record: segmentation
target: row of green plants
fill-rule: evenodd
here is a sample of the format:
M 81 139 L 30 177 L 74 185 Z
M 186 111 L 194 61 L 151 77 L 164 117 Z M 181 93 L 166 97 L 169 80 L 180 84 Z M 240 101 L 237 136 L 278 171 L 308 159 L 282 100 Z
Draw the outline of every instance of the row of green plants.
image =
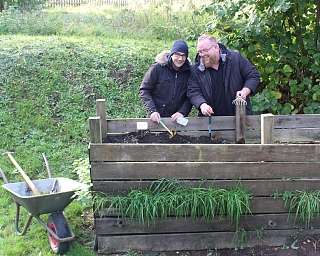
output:
M 238 228 L 240 216 L 251 212 L 249 206 L 250 206 L 251 194 L 241 187 L 237 186 L 233 188 L 227 189 L 212 187 L 207 188 L 201 187 L 187 187 L 174 180 L 161 179 L 153 182 L 150 187 L 143 190 L 132 190 L 127 195 L 119 196 L 97 195 L 94 200 L 96 209 L 98 210 L 107 208 L 111 209 L 113 208 L 118 210 L 120 216 L 124 216 L 137 219 L 139 222 L 149 224 L 159 218 L 164 218 L 172 216 L 181 217 L 203 218 L 207 221 L 213 220 L 217 216 L 227 216 Z
M 147 189 L 133 189 L 126 195 L 115 195 L 95 194 L 94 199 L 95 211 L 116 209 L 118 216 L 135 219 L 139 222 L 149 224 L 160 218 L 165 218 L 173 216 L 178 217 L 183 217 L 202 218 L 208 222 L 219 216 L 225 216 L 235 223 L 236 229 L 239 232 L 239 222 L 241 215 L 251 214 L 250 203 L 252 196 L 249 192 L 242 187 L 238 185 L 232 188 L 226 189 L 214 187 L 187 187 L 175 180 L 161 179 L 153 182 Z M 294 214 L 296 221 L 304 224 L 308 229 L 312 219 L 320 216 L 320 191 L 300 191 L 289 191 L 279 194 L 275 193 L 273 197 L 282 199 L 290 215 Z

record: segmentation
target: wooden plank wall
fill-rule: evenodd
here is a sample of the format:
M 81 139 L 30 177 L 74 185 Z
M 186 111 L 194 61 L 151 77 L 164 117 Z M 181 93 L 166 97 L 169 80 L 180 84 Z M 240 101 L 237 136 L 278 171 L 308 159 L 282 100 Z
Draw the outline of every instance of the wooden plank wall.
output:
M 147 186 L 154 180 L 164 177 L 177 179 L 189 186 L 204 185 L 202 186 L 216 185 L 222 187 L 228 187 L 240 184 L 247 188 L 254 196 L 251 205 L 252 215 L 243 216 L 240 223 L 240 227 L 246 230 L 246 246 L 265 245 L 283 245 L 290 236 L 298 233 L 302 225 L 298 223 L 292 218 L 288 218 L 288 214 L 281 199 L 274 199 L 272 195 L 276 192 L 319 189 L 320 183 L 320 144 L 305 144 L 259 145 L 255 144 L 237 145 L 199 145 L 191 144 L 187 145 L 141 144 L 99 144 L 90 144 L 89 151 L 93 190 L 113 194 L 120 194 L 125 193 L 134 188 L 139 188 Z M 123 252 L 132 249 L 151 251 L 182 250 L 198 250 L 220 248 L 231 248 L 237 246 L 235 227 L 230 221 L 224 218 L 218 218 L 209 223 L 201 219 L 179 218 L 174 217 L 157 221 L 149 225 L 138 223 L 134 220 L 118 218 L 114 211 L 103 211 L 95 216 L 95 223 L 98 246 L 98 251 L 100 255 Z M 320 232 L 320 219 L 316 218 L 311 224 L 312 230 L 304 230 L 305 233 Z M 119 124 L 134 128 L 135 123 L 130 121 L 126 124 L 122 120 Z M 290 123 L 283 119 L 279 119 L 283 123 L 289 128 Z M 109 131 L 114 124 L 109 119 L 108 124 Z M 275 126 L 280 125 L 280 121 L 275 121 Z
M 246 116 L 246 142 L 251 144 L 240 145 L 236 144 L 211 145 L 181 144 L 90 144 L 89 151 L 93 189 L 109 194 L 121 195 L 135 188 L 147 187 L 155 180 L 161 178 L 174 178 L 188 186 L 210 186 L 229 187 L 241 184 L 253 194 L 251 206 L 252 214 L 241 218 L 240 227 L 246 230 L 247 241 L 246 246 L 265 245 L 283 245 L 289 237 L 299 232 L 303 226 L 288 216 L 282 200 L 273 198 L 274 193 L 299 190 L 316 190 L 320 186 L 320 115 L 308 115 L 270 116 L 273 125 L 268 128 L 272 134 L 266 134 L 268 143 L 287 143 L 285 144 L 256 144 L 261 142 L 261 116 Z M 179 218 L 174 217 L 156 221 L 150 225 L 138 223 L 134 220 L 119 218 L 113 209 L 106 211 L 102 211 L 95 216 L 95 222 L 99 254 L 119 253 L 132 249 L 149 251 L 178 250 L 197 250 L 234 247 L 238 245 L 235 236 L 235 226 L 224 218 L 218 218 L 209 223 L 201 219 Z M 154 133 L 163 132 L 164 128 L 145 119 L 104 119 L 99 113 L 98 123 L 94 119 L 96 125 L 91 124 L 92 129 L 97 125 L 101 127 L 100 138 L 114 134 L 120 134 L 137 131 L 137 122 L 147 122 L 149 131 Z M 172 122 L 168 117 L 163 119 L 165 124 L 179 133 L 193 136 L 208 135 L 208 119 L 191 117 L 186 128 Z M 235 117 L 213 117 L 213 131 L 216 137 L 232 143 L 235 139 Z M 305 228 L 304 233 L 320 232 L 320 218 L 311 221 L 312 231 Z

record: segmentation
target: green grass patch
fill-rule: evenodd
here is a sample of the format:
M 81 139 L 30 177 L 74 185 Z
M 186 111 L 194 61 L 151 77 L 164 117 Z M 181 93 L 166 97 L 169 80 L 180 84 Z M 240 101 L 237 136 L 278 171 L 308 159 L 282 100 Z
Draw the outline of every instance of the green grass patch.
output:
M 95 203 L 97 210 L 108 208 L 116 208 L 119 212 L 119 216 L 123 216 L 136 219 L 140 222 L 149 224 L 159 218 L 165 218 L 171 216 L 182 217 L 203 218 L 207 221 L 211 221 L 218 216 L 227 216 L 238 228 L 240 216 L 246 214 L 251 213 L 250 208 L 250 204 L 251 194 L 239 186 L 228 189 L 213 187 L 206 188 L 202 187 L 187 187 L 180 184 L 179 182 L 165 179 L 161 179 L 152 183 L 150 187 L 144 190 L 136 189 L 131 191 L 125 196 L 96 195 L 95 199 Z
M 22 12 L 12 8 L 0 13 L 0 34 L 16 34 L 39 35 L 81 36 L 91 36 L 95 37 L 100 36 L 104 37 L 145 39 L 148 38 L 173 40 L 178 38 L 193 39 L 203 32 L 209 20 L 210 15 L 203 13 L 201 15 L 197 12 L 198 8 L 186 2 L 182 8 L 175 8 L 165 0 L 164 2 L 142 8 L 133 8 L 94 7 L 82 6 L 74 8 L 52 9 L 34 10 L 30 12 Z
M 45 36 L 1 35 L 0 40 L 0 111 L 0 153 L 7 151 L 14 151 L 15 158 L 31 179 L 47 178 L 47 174 L 41 153 L 46 153 L 53 175 L 77 179 L 81 175 L 88 174 L 87 162 L 88 132 L 87 118 L 95 115 L 95 98 L 105 98 L 107 102 L 107 116 L 112 117 L 142 117 L 146 115 L 138 96 L 138 88 L 148 67 L 154 61 L 154 56 L 163 49 L 167 49 L 171 46 L 163 41 L 129 39 L 120 41 L 114 38 L 106 38 Z M 0 255 L 51 255 L 46 233 L 36 222 L 31 226 L 30 231 L 23 237 L 16 236 L 14 230 L 15 206 L 11 197 L 0 187 L 0 225 Z M 87 212 L 87 207 L 91 205 L 87 190 L 79 196 L 82 201 L 73 203 L 66 208 L 66 214 L 72 228 L 77 236 L 77 240 L 72 247 L 68 255 L 91 255 L 92 235 L 89 225 L 94 223 L 82 214 Z M 21 177 L 10 162 L 5 156 L 0 156 L 0 168 L 4 170 L 10 182 L 22 181 Z M 84 182 L 88 181 L 80 177 Z
M 310 227 L 310 221 L 314 218 L 320 216 L 320 191 L 300 191 L 287 191 L 280 195 L 284 201 L 286 207 L 290 213 L 295 215 L 295 219 L 303 223 L 306 227 Z

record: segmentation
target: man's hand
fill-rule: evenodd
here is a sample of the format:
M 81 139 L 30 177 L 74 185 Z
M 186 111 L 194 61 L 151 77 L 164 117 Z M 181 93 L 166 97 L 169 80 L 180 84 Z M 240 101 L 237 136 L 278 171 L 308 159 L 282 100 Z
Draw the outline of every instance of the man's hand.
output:
M 151 121 L 158 123 L 160 122 L 160 114 L 158 112 L 155 112 L 151 113 L 150 117 Z
M 179 112 L 174 113 L 171 117 L 171 119 L 174 123 L 179 117 L 184 117 L 184 115 Z
M 202 103 L 200 106 L 200 109 L 203 115 L 206 116 L 211 116 L 214 112 L 212 108 L 206 103 Z
M 241 90 L 236 92 L 236 97 L 240 97 L 245 100 L 246 100 L 246 98 L 251 92 L 251 90 L 249 88 L 245 87 Z

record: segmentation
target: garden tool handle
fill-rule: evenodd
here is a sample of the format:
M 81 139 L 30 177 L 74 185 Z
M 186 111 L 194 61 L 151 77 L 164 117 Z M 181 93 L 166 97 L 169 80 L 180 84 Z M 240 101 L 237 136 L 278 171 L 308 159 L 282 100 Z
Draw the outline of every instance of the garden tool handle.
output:
M 159 123 L 169 132 L 172 137 L 174 136 L 174 134 L 164 123 L 160 120 L 159 119 Z
M 52 177 L 51 172 L 49 165 L 49 164 L 46 157 L 44 153 L 42 153 L 42 156 L 44 160 L 46 168 L 48 173 L 48 177 L 51 178 Z
M 4 173 L 4 172 L 0 167 L 0 178 L 2 178 L 5 184 L 8 183 L 9 183 L 7 178 Z
M 212 132 L 211 126 L 212 122 L 212 117 L 211 114 L 208 118 L 208 130 L 210 138 L 211 138 Z
M 34 184 L 24 171 L 19 165 L 13 157 L 10 152 L 8 152 L 6 153 L 10 160 L 17 169 L 24 179 L 27 184 L 30 188 L 34 195 L 40 195 L 40 193 Z

